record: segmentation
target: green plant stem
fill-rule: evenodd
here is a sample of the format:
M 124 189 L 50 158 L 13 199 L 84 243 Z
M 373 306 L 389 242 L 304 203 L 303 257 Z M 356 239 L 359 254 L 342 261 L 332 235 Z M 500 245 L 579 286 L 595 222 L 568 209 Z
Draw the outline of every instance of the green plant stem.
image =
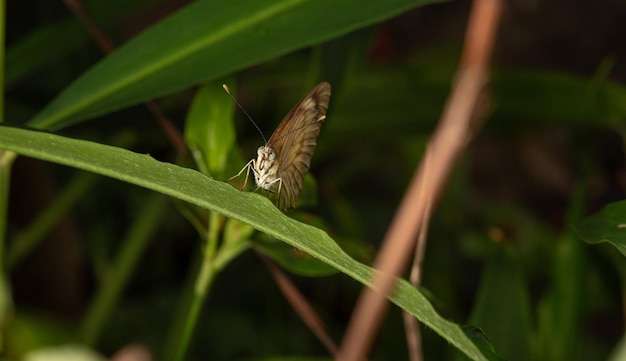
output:
M 551 267 L 552 284 L 549 292 L 539 304 L 538 335 L 538 354 L 534 358 L 551 361 L 564 360 L 573 360 L 580 351 L 582 331 L 583 316 L 585 312 L 586 297 L 583 284 L 580 280 L 584 279 L 586 263 L 586 256 L 583 249 L 583 244 L 577 237 L 573 228 L 569 227 L 557 244 Z M 567 214 L 567 224 L 571 225 L 579 222 L 583 215 L 585 194 L 583 184 L 578 184 L 570 199 L 570 204 Z
M 5 14 L 5 1 L 0 1 L 0 84 L 5 84 L 5 31 L 6 27 Z M 4 87 L 0 87 L 0 122 L 4 122 Z
M 5 252 L 7 229 L 7 223 L 8 207 L 10 184 L 10 176 L 12 164 L 17 155 L 12 152 L 4 151 L 0 150 L 0 354 L 4 354 L 5 344 L 4 337 L 12 303 L 12 299 L 7 276 L 6 275 Z M 0 1 L 0 84 L 4 84 L 5 74 L 5 31 L 6 27 L 5 14 L 5 1 Z M 4 87 L 0 87 L 0 123 L 4 122 Z
M 119 299 L 121 294 L 138 264 L 143 253 L 148 243 L 160 226 L 168 204 L 168 199 L 158 194 L 154 194 L 145 204 L 137 220 L 122 243 L 122 247 L 109 273 L 103 281 L 99 290 L 88 310 L 81 326 L 81 334 L 82 340 L 86 345 L 93 346 L 96 342 Z
M 206 244 L 204 250 L 204 256 L 193 291 L 193 295 L 190 302 L 189 311 L 187 312 L 181 335 L 175 348 L 173 360 L 183 360 L 188 349 L 196 325 L 200 316 L 201 309 L 218 270 L 214 263 L 218 245 L 220 230 L 225 218 L 215 212 L 211 212 L 209 219 L 209 224 Z
M 3 354 L 5 342 L 4 337 L 6 330 L 12 307 L 12 300 L 8 278 L 6 274 L 5 253 L 7 230 L 7 221 L 11 170 L 13 162 L 18 154 L 8 151 L 4 151 L 0 150 L 0 354 Z
M 5 252 L 7 229 L 7 220 L 11 171 L 12 165 L 17 156 L 17 154 L 13 152 L 0 150 L 0 269 L 4 274 L 5 266 Z
M 95 174 L 87 172 L 80 172 L 72 181 L 59 196 L 55 198 L 54 202 L 41 213 L 37 217 L 25 230 L 15 235 L 12 240 L 12 247 L 7 250 L 7 266 L 9 270 L 14 269 L 39 243 L 52 227 L 54 227 L 63 216 L 79 201 L 90 191 L 95 183 L 101 177 Z
M 210 228 L 208 239 L 214 240 L 205 242 L 203 254 L 196 257 L 190 269 L 190 275 L 186 283 L 182 297 L 174 317 L 174 321 L 169 333 L 169 337 L 164 350 L 165 360 L 180 360 L 184 358 L 192 338 L 192 334 L 199 319 L 202 306 L 207 296 L 214 279 L 220 271 L 226 267 L 231 261 L 250 247 L 248 240 L 254 229 L 237 221 L 214 215 L 209 222 L 214 225 L 219 225 Z M 221 237 L 223 241 L 219 248 L 216 247 L 221 228 L 224 228 Z
M 191 303 L 187 315 L 181 336 L 173 360 L 181 361 L 185 359 L 185 355 L 188 349 L 195 327 L 196 326 L 200 316 L 201 309 L 209 289 L 215 277 L 216 273 L 212 263 L 205 261 L 202 264 Z

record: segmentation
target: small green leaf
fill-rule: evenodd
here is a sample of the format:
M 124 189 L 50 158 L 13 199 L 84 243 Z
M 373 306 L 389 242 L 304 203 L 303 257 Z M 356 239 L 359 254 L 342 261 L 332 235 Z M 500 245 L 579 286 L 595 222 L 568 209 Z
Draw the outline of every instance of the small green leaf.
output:
M 574 227 L 581 239 L 587 243 L 594 244 L 604 242 L 608 242 L 614 246 L 626 257 L 626 201 L 619 201 L 606 206 L 599 212 L 591 216 L 586 218 Z
M 216 177 L 222 177 L 229 154 L 235 142 L 235 131 L 233 122 L 234 108 L 234 102 L 223 89 L 220 82 L 209 82 L 200 88 L 195 96 L 187 117 L 185 128 L 185 138 L 200 168 L 206 174 Z
M 226 220 L 224 227 L 224 237 L 223 235 L 224 242 L 217 253 L 214 261 L 216 269 L 221 270 L 232 260 L 237 256 L 249 248 L 250 248 L 249 237 L 254 233 L 254 229 L 249 225 L 234 219 L 230 218 Z
M 490 361 L 506 361 L 497 355 L 493 347 L 489 338 L 480 328 L 470 325 L 463 325 L 462 328 L 466 335 L 472 340 L 485 356 L 487 356 Z

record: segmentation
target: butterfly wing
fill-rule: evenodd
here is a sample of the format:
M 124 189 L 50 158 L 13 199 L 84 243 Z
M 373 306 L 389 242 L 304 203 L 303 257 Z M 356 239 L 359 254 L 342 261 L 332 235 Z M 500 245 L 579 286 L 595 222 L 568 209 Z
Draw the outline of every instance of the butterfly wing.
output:
M 322 82 L 309 92 L 283 119 L 268 141 L 268 146 L 275 150 L 279 164 L 277 175 L 282 180 L 281 189 L 276 199 L 278 208 L 286 209 L 295 207 L 297 198 L 302 186 L 304 178 L 309 169 L 311 160 L 322 123 L 325 118 L 331 93 L 330 83 Z

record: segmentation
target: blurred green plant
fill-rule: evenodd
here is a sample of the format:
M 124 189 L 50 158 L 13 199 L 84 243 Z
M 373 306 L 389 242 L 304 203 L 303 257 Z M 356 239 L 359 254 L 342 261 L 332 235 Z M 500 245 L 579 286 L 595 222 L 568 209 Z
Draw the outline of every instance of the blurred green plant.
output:
M 108 354 L 137 339 L 149 346 L 157 359 L 179 360 L 187 358 L 229 359 L 258 356 L 320 353 L 309 334 L 293 330 L 284 302 L 246 261 L 249 247 L 257 248 L 300 279 L 312 302 L 328 307 L 321 312 L 334 336 L 343 332 L 346 316 L 331 317 L 352 307 L 356 283 L 341 284 L 337 271 L 367 286 L 373 270 L 366 265 L 425 146 L 426 139 L 442 109 L 459 52 L 445 44 L 390 64 L 369 65 L 365 62 L 378 28 L 370 26 L 432 1 L 315 1 L 293 0 L 214 2 L 197 1 L 156 23 L 93 66 L 94 55 L 70 59 L 85 51 L 89 39 L 74 18 L 40 25 L 7 48 L 5 85 L 7 121 L 21 128 L 0 126 L 0 208 L 8 207 L 9 177 L 17 154 L 92 172 L 71 174 L 63 168 L 65 189 L 44 209 L 33 209 L 34 220 L 24 226 L 11 223 L 11 213 L 0 212 L 0 232 L 9 239 L 0 246 L 5 272 L 0 278 L 0 322 L 6 336 L 1 345 L 12 360 L 32 351 L 45 353 L 46 347 L 76 342 Z M 474 360 L 576 359 L 597 360 L 612 352 L 616 361 L 622 354 L 615 340 L 596 340 L 582 323 L 614 302 L 626 286 L 623 258 L 606 249 L 599 257 L 577 237 L 591 243 L 607 241 L 624 253 L 619 231 L 624 212 L 619 202 L 581 223 L 584 192 L 572 196 L 563 231 L 516 204 L 512 210 L 499 202 L 472 199 L 467 159 L 462 159 L 433 221 L 423 289 L 418 291 L 401 280 L 390 300 L 436 332 L 424 334 L 427 359 L 470 358 Z M 285 215 L 260 194 L 243 192 L 222 181 L 236 172 L 259 144 L 258 133 L 248 137 L 243 126 L 236 132 L 233 102 L 221 88 L 222 82 L 239 91 L 251 114 L 280 119 L 306 88 L 322 78 L 333 83 L 331 107 L 314 160 L 321 201 L 313 217 L 306 209 Z M 566 127 L 571 133 L 587 133 L 589 128 L 619 129 L 626 114 L 626 91 L 620 84 L 555 72 L 501 69 L 495 73 L 490 87 L 491 110 L 485 132 L 505 140 L 517 132 L 544 127 Z M 83 245 L 96 284 L 79 318 L 37 316 L 30 305 L 12 304 L 11 281 L 41 244 L 46 233 L 73 208 L 94 201 L 96 211 L 88 212 Z M 177 159 L 183 166 L 157 161 L 166 145 L 151 124 L 136 123 L 146 117 L 129 107 L 156 96 L 169 113 L 179 114 L 178 103 L 191 104 L 184 123 L 184 138 L 199 172 L 180 154 Z M 145 6 L 146 0 L 124 2 L 92 1 L 86 4 L 102 28 L 110 31 L 124 14 Z M 174 237 L 183 238 L 189 223 L 197 230 L 198 246 L 184 248 L 186 281 L 181 287 L 176 251 L 155 256 L 171 226 L 177 228 Z M 403 331 L 390 318 L 372 359 L 400 359 L 405 357 Z M 114 186 L 97 181 L 95 173 L 157 192 L 148 196 L 123 187 L 129 226 L 107 198 Z M 113 146 L 73 138 L 112 139 L 130 130 L 134 136 Z M 172 198 L 177 210 L 188 222 L 177 223 L 163 194 Z M 35 90 L 53 98 L 50 102 L 26 96 Z M 23 128 L 58 132 L 71 125 L 78 125 L 62 135 Z M 608 267 L 593 257 L 612 259 Z M 197 85 L 192 101 L 186 89 Z M 10 202 L 20 202 L 20 194 L 13 194 Z M 264 122 L 261 127 L 269 133 L 272 125 Z M 200 313 L 210 294 L 210 307 Z M 568 231 L 574 223 L 578 233 Z

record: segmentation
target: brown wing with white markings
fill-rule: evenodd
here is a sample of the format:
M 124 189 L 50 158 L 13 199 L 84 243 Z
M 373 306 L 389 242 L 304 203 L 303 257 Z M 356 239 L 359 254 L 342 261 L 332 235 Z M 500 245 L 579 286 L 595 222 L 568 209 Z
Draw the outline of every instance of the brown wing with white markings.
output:
M 322 82 L 309 92 L 283 119 L 268 141 L 268 146 L 275 150 L 279 166 L 277 176 L 282 179 L 281 189 L 276 200 L 277 206 L 282 209 L 295 208 L 297 198 L 302 186 L 304 178 L 310 167 L 310 161 L 314 152 L 321 125 L 325 118 L 331 93 L 330 83 Z

